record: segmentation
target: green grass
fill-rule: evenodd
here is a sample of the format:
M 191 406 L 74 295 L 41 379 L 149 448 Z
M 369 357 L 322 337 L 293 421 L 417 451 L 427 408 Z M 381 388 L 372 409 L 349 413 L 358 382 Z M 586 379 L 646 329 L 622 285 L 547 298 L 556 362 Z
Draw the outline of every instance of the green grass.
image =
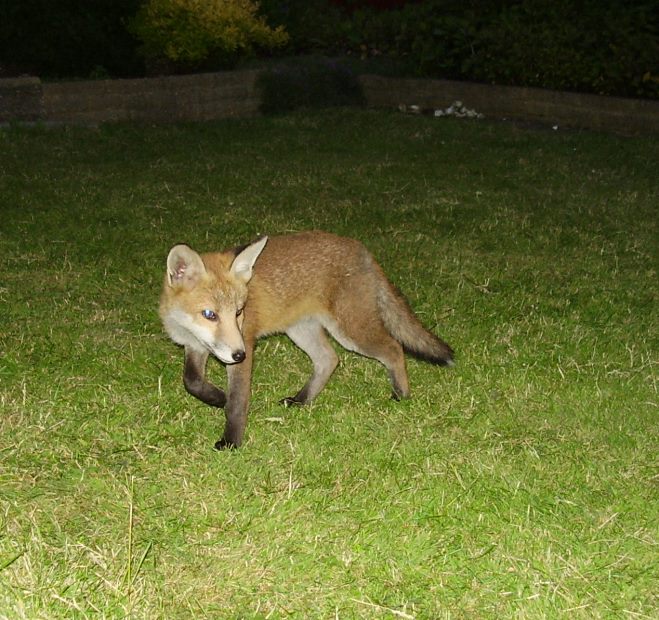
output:
M 652 618 L 659 606 L 657 350 L 658 142 L 587 133 L 567 133 L 367 111 L 335 110 L 282 117 L 186 126 L 0 130 L 0 618 L 520 618 Z M 282 409 L 276 401 L 300 387 L 310 369 L 305 356 L 282 336 L 261 341 L 257 352 L 251 416 L 243 449 L 219 454 L 211 448 L 223 428 L 221 414 L 186 395 L 181 384 L 181 352 L 163 335 L 156 311 L 167 249 L 181 240 L 200 250 L 222 249 L 258 235 L 317 227 L 359 238 L 369 247 L 424 320 L 457 349 L 458 366 L 448 371 L 409 360 L 412 400 L 394 404 L 382 366 L 341 350 L 341 366 L 313 406 L 298 410 Z M 224 370 L 213 362 L 209 374 L 224 386 Z

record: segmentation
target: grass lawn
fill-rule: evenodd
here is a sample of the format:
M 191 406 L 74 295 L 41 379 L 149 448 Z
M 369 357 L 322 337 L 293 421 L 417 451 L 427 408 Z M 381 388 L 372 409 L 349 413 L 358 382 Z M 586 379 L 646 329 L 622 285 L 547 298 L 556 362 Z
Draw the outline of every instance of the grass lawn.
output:
M 392 112 L 337 110 L 188 126 L 0 129 L 0 618 L 465 618 L 655 618 L 659 607 L 658 343 L 659 143 L 655 140 L 529 129 L 502 124 L 407 116 Z M 223 249 L 269 234 L 317 227 L 363 240 L 424 321 L 456 349 L 458 366 L 445 370 L 409 359 L 412 400 L 394 403 L 383 366 L 340 349 L 341 364 L 323 394 L 307 409 L 283 409 L 277 400 L 298 390 L 310 372 L 307 358 L 282 335 L 261 341 L 257 349 L 251 415 L 243 448 L 229 453 L 212 450 L 223 426 L 222 414 L 186 395 L 181 382 L 182 353 L 162 332 L 156 311 L 166 255 L 173 243 L 186 242 L 199 250 Z M 210 376 L 221 386 L 226 382 L 221 364 L 209 364 Z

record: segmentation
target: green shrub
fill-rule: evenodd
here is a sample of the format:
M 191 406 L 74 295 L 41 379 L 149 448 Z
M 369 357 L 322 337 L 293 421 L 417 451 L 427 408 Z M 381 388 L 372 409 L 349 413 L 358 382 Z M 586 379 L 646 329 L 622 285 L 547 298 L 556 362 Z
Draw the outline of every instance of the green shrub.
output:
M 659 74 L 659 33 L 657 18 L 650 5 L 656 10 L 656 3 L 638 3 L 634 6 L 624 6 L 617 2 L 587 1 L 576 3 L 566 0 L 528 0 L 503 9 L 494 20 L 482 26 L 475 39 L 474 52 L 466 67 L 467 75 L 472 79 L 498 83 L 633 96 L 659 96 L 657 85 L 643 76 Z
M 364 99 L 360 84 L 357 77 L 348 64 L 325 58 L 309 57 L 304 59 L 297 59 L 277 63 L 277 65 L 261 73 L 259 83 L 262 98 L 261 111 L 265 114 L 274 114 L 286 112 L 299 108 L 318 108 L 338 106 L 359 105 L 363 104 Z
M 349 14 L 341 11 L 328 0 L 291 1 L 263 0 L 264 11 L 291 34 L 289 50 L 295 53 L 311 51 L 328 55 L 345 54 L 360 57 L 389 57 L 418 76 L 473 80 L 508 85 L 532 86 L 615 95 L 659 98 L 659 16 L 655 0 L 627 3 L 616 0 L 429 0 L 409 3 L 396 10 L 356 9 Z
M 387 21 L 398 24 L 398 32 L 388 39 L 394 42 L 388 52 L 384 42 L 371 43 L 388 53 L 407 58 L 410 65 L 417 75 L 450 78 L 459 78 L 464 77 L 468 61 L 472 57 L 477 34 L 484 24 L 493 19 L 495 14 L 493 3 L 484 2 L 475 8 L 464 2 L 447 0 L 404 6 L 395 17 L 386 17 Z
M 268 23 L 283 26 L 290 36 L 287 50 L 287 54 L 308 54 L 321 53 L 325 55 L 332 55 L 345 51 L 344 33 L 346 29 L 351 29 L 350 21 L 344 12 L 327 0 L 259 0 L 260 11 L 267 17 Z
M 493 1 L 476 4 L 444 0 L 432 0 L 418 4 L 409 4 L 397 11 L 383 12 L 365 11 L 360 30 L 362 39 L 354 51 L 367 49 L 406 58 L 416 74 L 423 76 L 474 80 L 509 85 L 531 86 L 608 94 L 659 97 L 659 85 L 655 80 L 659 73 L 659 22 L 655 2 L 639 2 L 632 7 L 616 1 L 524 0 L 516 2 Z
M 165 60 L 186 68 L 202 68 L 208 66 L 226 66 L 241 57 L 252 55 L 256 49 L 267 50 L 285 45 L 289 37 L 282 26 L 271 29 L 262 17 L 257 14 L 258 5 L 251 0 L 148 0 L 140 9 L 129 28 L 143 42 L 143 53 L 147 59 L 158 61 Z

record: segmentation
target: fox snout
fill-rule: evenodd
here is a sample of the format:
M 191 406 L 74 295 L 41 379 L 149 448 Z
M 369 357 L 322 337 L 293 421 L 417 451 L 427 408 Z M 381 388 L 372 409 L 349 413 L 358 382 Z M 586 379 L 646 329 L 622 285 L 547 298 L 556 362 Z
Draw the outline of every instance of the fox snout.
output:
M 242 362 L 246 357 L 246 353 L 243 345 L 231 347 L 225 342 L 220 341 L 215 343 L 209 347 L 212 354 L 222 362 L 225 364 L 234 364 Z
M 232 354 L 232 359 L 233 359 L 235 363 L 239 363 L 245 360 L 246 354 L 244 350 L 240 350 L 233 353 Z
M 223 347 L 212 347 L 211 352 L 215 357 L 225 364 L 229 365 L 239 363 L 245 360 L 246 355 L 245 351 L 241 349 L 233 351 L 227 349 Z

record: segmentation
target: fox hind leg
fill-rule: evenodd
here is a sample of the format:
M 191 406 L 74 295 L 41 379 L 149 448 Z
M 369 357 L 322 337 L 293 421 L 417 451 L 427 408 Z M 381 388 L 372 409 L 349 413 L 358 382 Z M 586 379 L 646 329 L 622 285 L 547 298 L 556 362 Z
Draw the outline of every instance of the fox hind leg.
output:
M 349 321 L 334 322 L 325 326 L 334 338 L 344 347 L 367 357 L 375 359 L 384 365 L 388 372 L 392 388 L 392 398 L 398 400 L 409 397 L 409 383 L 402 345 L 393 338 L 379 319 L 373 320 L 374 313 L 370 315 L 368 320 L 354 320 L 355 314 L 353 314 L 353 320 Z
M 281 403 L 285 405 L 304 404 L 311 402 L 324 387 L 338 364 L 338 357 L 328 339 L 321 323 L 314 319 L 306 319 L 290 327 L 286 332 L 293 342 L 308 355 L 313 364 L 313 374 L 296 395 L 282 399 Z
M 369 334 L 360 335 L 358 343 L 360 354 L 376 359 L 386 367 L 392 388 L 392 399 L 399 400 L 409 397 L 410 391 L 403 347 L 390 335 L 382 325 L 381 333 L 374 338 Z

